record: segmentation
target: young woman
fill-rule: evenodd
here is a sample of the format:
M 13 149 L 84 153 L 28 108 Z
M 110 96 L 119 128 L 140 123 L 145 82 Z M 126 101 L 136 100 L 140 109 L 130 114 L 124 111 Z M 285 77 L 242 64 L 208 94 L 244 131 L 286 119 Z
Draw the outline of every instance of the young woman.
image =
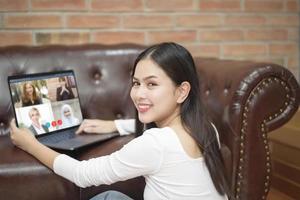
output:
M 56 90 L 56 99 L 57 101 L 61 101 L 71 99 L 75 98 L 74 97 L 74 95 L 72 89 L 67 84 L 66 78 L 64 77 L 59 77 L 58 79 L 59 83 L 59 87 Z
M 32 107 L 29 111 L 29 113 L 28 114 L 31 121 L 31 125 L 27 128 L 35 135 L 43 134 L 44 133 L 49 132 L 49 130 L 47 126 L 43 124 L 40 123 L 40 120 L 41 116 L 39 111 L 36 107 Z
M 42 100 L 38 95 L 36 91 L 36 89 L 33 84 L 29 83 L 25 83 L 23 86 L 22 104 L 22 107 L 28 106 L 37 105 L 42 103 Z
M 64 104 L 63 106 L 62 104 L 61 111 L 61 117 L 62 123 L 61 128 L 67 128 L 72 126 L 80 124 L 79 123 L 79 119 L 74 116 L 74 114 L 73 110 L 70 105 L 66 104 Z
M 25 129 L 21 130 L 15 127 L 14 120 L 11 124 L 11 138 L 13 143 L 37 158 L 55 172 L 82 187 L 94 185 L 107 184 L 140 176 L 144 176 L 146 180 L 144 195 L 144 200 L 157 199 L 223 200 L 231 196 L 229 187 L 226 180 L 223 161 L 220 153 L 217 133 L 205 112 L 200 96 L 199 82 L 193 59 L 189 52 L 180 45 L 173 43 L 162 43 L 150 47 L 141 53 L 136 60 L 133 71 L 131 97 L 138 112 L 138 119 L 150 127 L 143 135 L 131 141 L 120 150 L 110 155 L 81 162 L 62 154 L 57 153 L 39 143 Z M 113 192 L 99 195 L 93 199 L 109 199 L 127 199 L 131 199 L 123 194 Z

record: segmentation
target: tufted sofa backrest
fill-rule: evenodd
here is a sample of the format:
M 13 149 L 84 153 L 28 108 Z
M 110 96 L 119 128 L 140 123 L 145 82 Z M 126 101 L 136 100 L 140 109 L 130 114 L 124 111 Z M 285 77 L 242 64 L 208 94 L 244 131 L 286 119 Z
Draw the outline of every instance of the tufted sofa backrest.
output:
M 271 183 L 271 170 L 270 151 L 267 138 L 267 133 L 281 126 L 291 118 L 298 108 L 300 96 L 299 85 L 291 73 L 284 67 L 268 63 L 259 63 L 243 61 L 226 61 L 217 59 L 201 58 L 194 58 L 201 83 L 201 90 L 205 105 L 212 121 L 216 126 L 219 132 L 222 145 L 222 150 L 234 194 L 239 199 L 265 199 Z M 75 46 L 47 46 L 37 47 L 15 46 L 0 48 L 0 135 L 7 135 L 9 131 L 9 122 L 13 116 L 7 82 L 7 75 L 52 71 L 56 70 L 73 69 L 75 72 L 83 114 L 85 118 L 115 119 L 120 118 L 134 118 L 136 113 L 129 96 L 131 81 L 130 76 L 134 61 L 137 55 L 146 47 L 132 44 L 106 45 L 88 45 Z

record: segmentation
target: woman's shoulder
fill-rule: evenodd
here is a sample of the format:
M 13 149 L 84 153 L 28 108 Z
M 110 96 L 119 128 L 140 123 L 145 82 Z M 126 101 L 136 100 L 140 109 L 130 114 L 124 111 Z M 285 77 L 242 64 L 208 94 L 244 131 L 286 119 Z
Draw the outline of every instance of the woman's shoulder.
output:
M 149 145 L 154 146 L 158 148 L 163 149 L 172 144 L 174 144 L 174 141 L 176 141 L 174 138 L 174 133 L 172 133 L 172 129 L 171 129 L 168 127 L 164 128 L 153 128 L 145 130 L 143 134 L 141 136 L 137 137 L 130 142 L 131 143 L 140 143 L 144 145 Z
M 172 129 L 169 128 L 169 127 L 166 127 L 162 128 L 152 128 L 145 131 L 143 135 L 149 137 L 151 137 L 158 141 L 158 142 L 163 144 L 166 142 L 164 141 L 169 141 L 173 136 Z
M 151 134 L 157 136 L 161 136 L 163 134 L 169 133 L 171 131 L 169 127 L 165 127 L 163 128 L 152 128 L 145 130 L 144 134 Z
M 161 152 L 163 152 L 164 147 L 164 143 L 160 133 L 161 130 L 156 128 L 152 128 L 145 131 L 144 132 L 141 136 L 135 138 L 128 143 L 124 145 L 124 149 L 143 149 L 143 151 L 155 152 L 161 154 Z

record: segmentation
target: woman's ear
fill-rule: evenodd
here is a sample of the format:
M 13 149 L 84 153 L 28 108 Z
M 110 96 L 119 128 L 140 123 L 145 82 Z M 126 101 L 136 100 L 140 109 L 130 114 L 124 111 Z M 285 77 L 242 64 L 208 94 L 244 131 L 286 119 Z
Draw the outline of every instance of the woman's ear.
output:
M 177 103 L 183 103 L 188 96 L 191 88 L 190 83 L 186 81 L 184 81 L 184 83 L 183 81 L 177 89 L 178 89 L 178 92 Z

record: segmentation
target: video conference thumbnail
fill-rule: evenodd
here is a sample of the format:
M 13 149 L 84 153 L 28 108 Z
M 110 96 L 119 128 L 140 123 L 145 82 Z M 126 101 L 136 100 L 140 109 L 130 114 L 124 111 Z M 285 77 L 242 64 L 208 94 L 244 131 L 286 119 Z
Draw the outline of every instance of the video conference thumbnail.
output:
M 44 79 L 29 79 L 17 81 L 10 84 L 11 93 L 16 114 L 17 122 L 19 127 L 27 127 L 35 135 L 40 135 L 49 132 L 75 126 L 80 124 L 82 120 L 82 115 L 79 102 L 75 79 L 73 75 L 65 75 L 67 76 L 52 77 L 48 77 Z

